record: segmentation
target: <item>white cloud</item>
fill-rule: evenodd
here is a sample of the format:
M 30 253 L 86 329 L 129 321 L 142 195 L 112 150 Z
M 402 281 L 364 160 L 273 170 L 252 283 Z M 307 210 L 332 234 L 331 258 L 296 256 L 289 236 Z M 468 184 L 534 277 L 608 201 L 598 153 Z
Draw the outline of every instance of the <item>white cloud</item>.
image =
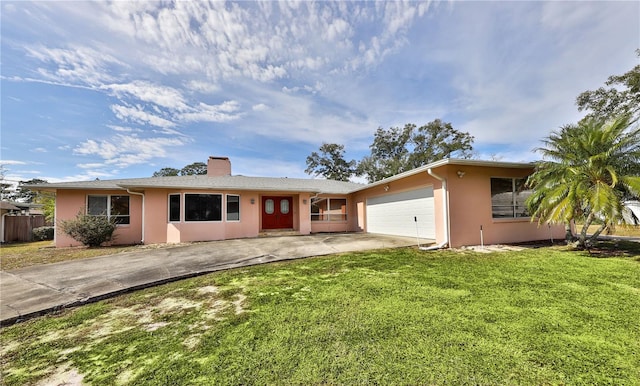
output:
M 263 103 L 260 103 L 252 106 L 252 110 L 257 111 L 265 111 L 271 109 L 267 105 Z
M 104 167 L 107 166 L 105 163 L 80 163 L 82 164 L 77 164 L 76 166 L 83 169 L 99 169 Z
M 220 87 L 216 84 L 211 82 L 198 80 L 190 80 L 186 85 L 187 89 L 197 92 L 207 94 L 211 94 L 220 91 Z
M 15 160 L 0 160 L 0 165 L 4 166 L 7 165 L 26 165 L 27 163 L 23 161 Z
M 114 65 L 124 65 L 121 61 L 109 55 L 84 46 L 73 46 L 69 48 L 52 48 L 41 46 L 27 46 L 25 49 L 29 55 L 45 63 L 49 63 L 54 66 L 53 70 L 41 67 L 37 70 L 44 78 L 55 82 L 96 86 L 100 85 L 105 82 L 113 81 L 116 78 L 110 74 L 110 67 Z
M 152 154 L 171 154 L 168 150 L 199 139 L 216 132 L 216 145 L 264 152 L 264 139 L 283 144 L 287 149 L 270 149 L 276 158 L 281 152 L 300 159 L 296 162 L 284 160 L 279 173 L 295 175 L 304 159 L 295 150 L 328 141 L 365 151 L 376 128 L 443 119 L 476 136 L 476 146 L 484 154 L 500 153 L 505 157 L 518 157 L 518 147 L 528 152 L 548 131 L 580 118 L 573 101 L 579 92 L 601 86 L 608 75 L 623 73 L 638 62 L 633 52 L 637 45 L 638 18 L 639 3 L 606 3 L 524 2 L 452 2 L 443 7 L 431 2 L 184 2 L 26 2 L 11 11 L 3 4 L 3 82 L 37 82 L 60 87 L 42 98 L 52 98 L 66 115 L 59 116 L 57 111 L 38 111 L 37 117 L 47 128 L 59 125 L 96 128 L 79 138 L 93 138 L 78 145 L 57 147 L 83 157 L 82 172 L 113 173 L 113 166 L 159 162 Z M 70 127 L 61 141 L 71 143 L 78 134 Z M 95 109 L 81 119 L 84 103 Z M 51 149 L 50 145 L 32 144 L 31 148 Z M 33 99 L 19 95 L 23 106 Z M 95 93 L 95 100 L 77 101 Z M 500 151 L 483 151 L 482 146 Z
M 145 81 L 135 81 L 125 84 L 114 84 L 104 85 L 99 88 L 104 89 L 114 92 L 118 96 L 126 95 L 144 102 L 150 102 L 162 107 L 168 108 L 175 110 L 183 111 L 187 109 L 187 105 L 181 92 L 176 89 L 171 87 L 153 84 Z
M 219 105 L 210 105 L 203 103 L 189 109 L 189 111 L 178 115 L 179 119 L 186 122 L 226 122 L 237 119 L 241 116 L 235 113 L 239 110 L 239 103 L 235 101 L 226 101 Z
M 132 133 L 134 132 L 138 133 L 142 132 L 142 130 L 134 128 L 121 126 L 115 125 L 105 125 L 108 127 L 117 132 L 128 133 Z
M 157 127 L 167 128 L 175 126 L 175 123 L 171 121 L 153 114 L 146 112 L 143 107 L 139 105 L 130 107 L 128 106 L 116 105 L 112 105 L 111 109 L 118 118 L 127 122 L 132 122 L 144 125 L 148 124 Z
M 185 144 L 186 140 L 179 138 L 142 138 L 135 136 L 126 136 L 118 133 L 113 139 L 96 141 L 91 139 L 84 142 L 74 148 L 73 153 L 77 155 L 88 156 L 96 156 L 104 160 L 104 164 L 117 166 L 118 168 L 122 168 L 133 165 L 145 163 L 152 159 L 166 157 L 169 148 L 178 147 Z M 95 163 L 86 163 L 79 166 L 84 168 Z

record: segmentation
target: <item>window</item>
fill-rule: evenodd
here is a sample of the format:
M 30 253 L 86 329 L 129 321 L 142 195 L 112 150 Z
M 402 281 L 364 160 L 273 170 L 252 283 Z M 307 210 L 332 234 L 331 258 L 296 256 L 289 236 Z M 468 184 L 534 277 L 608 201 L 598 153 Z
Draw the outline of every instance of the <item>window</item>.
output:
M 280 202 L 280 213 L 285 215 L 289 213 L 289 200 L 285 199 L 282 199 Z
M 222 221 L 222 194 L 185 194 L 185 221 Z
M 227 195 L 226 198 L 227 199 L 226 206 L 226 221 L 240 221 L 240 196 L 236 195 Z
M 312 198 L 311 203 L 311 221 L 347 221 L 346 203 L 346 199 L 330 198 Z
M 181 205 L 180 198 L 180 194 L 170 194 L 169 197 L 169 221 L 172 222 L 179 222 L 180 220 Z
M 130 224 L 130 211 L 129 206 L 130 203 L 129 196 L 119 195 L 89 195 L 87 199 L 87 214 L 94 216 L 106 216 L 117 224 Z
M 531 195 L 532 191 L 525 188 L 525 179 L 521 178 L 491 178 L 492 218 L 515 218 L 530 217 L 524 202 Z
M 265 213 L 270 215 L 274 213 L 275 209 L 274 204 L 274 200 L 272 199 L 267 199 L 265 202 Z

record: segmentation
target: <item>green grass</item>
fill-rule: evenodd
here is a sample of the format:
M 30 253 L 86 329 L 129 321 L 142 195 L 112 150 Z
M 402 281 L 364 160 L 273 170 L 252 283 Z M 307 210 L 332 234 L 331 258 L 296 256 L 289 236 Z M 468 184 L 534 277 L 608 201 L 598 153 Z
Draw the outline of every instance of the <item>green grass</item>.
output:
M 514 252 L 489 254 L 442 252 L 423 253 L 412 249 L 388 250 L 314 258 L 223 272 L 153 288 L 1 329 L 2 383 L 12 385 L 35 383 L 67 368 L 82 375 L 86 384 L 395 384 L 595 384 L 640 385 L 640 258 L 636 256 L 595 258 L 584 252 L 567 252 L 560 248 L 541 248 Z

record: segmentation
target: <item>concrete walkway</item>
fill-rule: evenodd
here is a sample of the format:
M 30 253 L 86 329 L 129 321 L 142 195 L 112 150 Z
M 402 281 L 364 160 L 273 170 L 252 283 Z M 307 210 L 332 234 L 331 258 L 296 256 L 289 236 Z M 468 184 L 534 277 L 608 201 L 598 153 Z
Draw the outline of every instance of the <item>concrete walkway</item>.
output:
M 0 271 L 0 324 L 5 325 L 46 313 L 95 301 L 138 289 L 221 270 L 278 261 L 345 252 L 402 247 L 416 244 L 417 239 L 359 233 L 355 234 L 326 234 L 302 236 L 269 237 L 200 243 L 184 246 L 153 249 L 30 267 L 7 271 Z

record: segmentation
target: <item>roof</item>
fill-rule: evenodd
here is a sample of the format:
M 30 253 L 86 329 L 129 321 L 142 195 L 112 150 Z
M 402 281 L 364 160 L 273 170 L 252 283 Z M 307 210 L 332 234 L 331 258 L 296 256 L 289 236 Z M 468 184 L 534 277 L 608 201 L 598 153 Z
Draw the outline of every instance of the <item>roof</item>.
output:
M 443 166 L 450 165 L 466 166 L 489 167 L 523 169 L 530 169 L 535 167 L 535 163 L 522 163 L 510 162 L 490 161 L 467 159 L 450 159 L 448 158 L 425 165 L 387 178 L 375 182 L 361 187 L 354 191 L 358 191 L 377 186 L 387 184 L 393 181 L 397 180 L 421 173 L 425 173 L 430 169 L 435 169 Z
M 19 210 L 21 209 L 12 204 L 8 202 L 4 201 L 0 201 L 0 209 L 5 210 Z
M 70 182 L 30 185 L 30 189 L 51 190 L 58 189 L 115 190 L 159 188 L 172 189 L 205 189 L 259 191 L 282 191 L 339 194 L 346 194 L 365 186 L 357 183 L 320 179 L 305 179 L 235 176 L 225 176 L 211 177 L 204 175 L 187 176 L 155 177 L 146 178 L 86 181 L 82 182 Z
M 151 189 L 188 189 L 254 191 L 273 191 L 302 192 L 336 194 L 348 194 L 387 183 L 420 173 L 425 173 L 430 169 L 435 169 L 447 165 L 511 168 L 520 169 L 530 169 L 534 167 L 534 163 L 523 163 L 488 161 L 464 159 L 444 159 L 396 175 L 367 185 L 349 182 L 321 179 L 308 179 L 236 176 L 218 176 L 212 177 L 204 175 L 157 177 L 126 179 L 83 181 L 85 182 L 69 182 L 29 185 L 29 188 L 36 190 L 78 189 L 89 190 L 121 190 L 132 189 L 136 190 Z

